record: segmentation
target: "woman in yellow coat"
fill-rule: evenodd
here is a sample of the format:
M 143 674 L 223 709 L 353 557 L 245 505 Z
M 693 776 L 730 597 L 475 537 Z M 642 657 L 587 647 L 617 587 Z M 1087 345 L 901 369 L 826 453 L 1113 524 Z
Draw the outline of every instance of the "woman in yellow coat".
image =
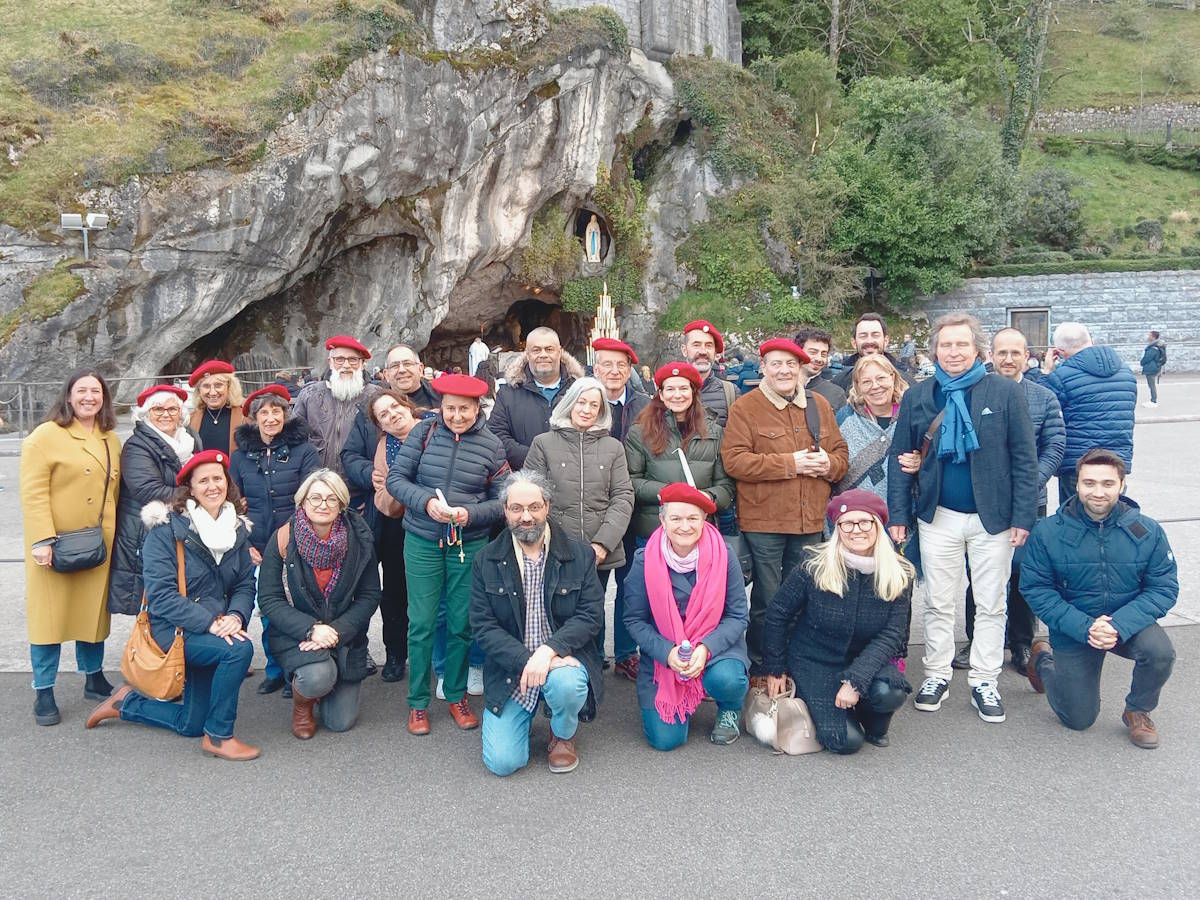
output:
M 56 725 L 61 719 L 53 693 L 63 641 L 74 641 L 78 670 L 86 675 L 84 696 L 103 700 L 113 689 L 102 673 L 105 640 L 110 631 L 110 617 L 106 609 L 107 584 L 114 536 L 120 473 L 121 442 L 114 432 L 115 420 L 109 388 L 99 373 L 88 368 L 72 372 L 46 420 L 23 441 L 20 464 L 20 494 L 26 551 L 26 608 L 35 693 L 34 720 L 40 725 Z M 100 566 L 70 573 L 59 573 L 52 568 L 55 535 L 101 523 L 107 558 Z

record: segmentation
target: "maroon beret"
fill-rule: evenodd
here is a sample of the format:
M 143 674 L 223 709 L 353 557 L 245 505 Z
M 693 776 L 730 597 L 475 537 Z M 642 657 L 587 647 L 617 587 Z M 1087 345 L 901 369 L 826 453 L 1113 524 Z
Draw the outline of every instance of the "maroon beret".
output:
M 689 363 L 678 361 L 674 361 L 662 366 L 655 372 L 654 381 L 656 386 L 660 391 L 667 377 L 683 377 L 693 384 L 696 389 L 700 389 L 703 381 L 697 369 Z
M 264 396 L 271 395 L 275 395 L 290 403 L 292 399 L 290 393 L 283 385 L 277 384 L 270 384 L 250 394 L 245 400 L 242 407 L 242 415 L 248 417 L 250 414 L 250 408 L 253 401 Z
M 189 386 L 194 387 L 203 379 L 209 375 L 220 374 L 232 375 L 235 371 L 234 367 L 229 363 L 222 360 L 209 360 L 196 367 L 191 374 L 188 381 Z
M 724 344 L 722 336 L 718 330 L 712 324 L 706 320 L 696 320 L 686 324 L 683 328 L 683 333 L 686 340 L 686 336 L 690 331 L 698 330 L 710 335 L 713 337 L 717 353 L 724 353 Z
M 212 463 L 221 464 L 228 472 L 229 464 L 229 455 L 218 450 L 206 450 L 195 454 L 183 465 L 176 478 L 177 487 L 184 485 L 192 472 L 201 465 Z
M 358 353 L 365 359 L 369 359 L 372 354 L 364 345 L 354 338 L 346 335 L 339 335 L 329 338 L 325 343 L 325 347 L 328 352 L 338 348 L 350 349 Z
M 594 340 L 591 345 L 593 350 L 598 351 L 602 350 L 611 351 L 622 352 L 628 355 L 632 364 L 638 364 L 639 360 L 634 350 L 629 345 L 622 341 L 612 338 L 601 337 Z
M 480 379 L 465 374 L 444 374 L 435 379 L 431 383 L 432 388 L 440 394 L 480 399 L 488 390 L 488 385 Z
M 716 514 L 716 505 L 710 495 L 694 487 L 683 482 L 676 482 L 667 485 L 657 493 L 660 504 L 675 502 L 681 502 L 695 506 L 708 515 Z
M 156 393 L 164 392 L 172 394 L 179 398 L 181 404 L 187 401 L 188 397 L 187 391 L 174 385 L 168 384 L 158 384 L 142 391 L 137 398 L 137 405 L 140 407 L 145 405 L 146 401 Z
M 888 520 L 888 511 L 886 502 L 875 493 L 861 488 L 855 488 L 832 497 L 827 506 L 826 515 L 829 520 L 836 523 L 839 517 L 848 512 L 855 511 L 866 512 L 876 517 L 886 527 Z
M 808 355 L 794 341 L 784 338 L 773 338 L 762 343 L 759 348 L 759 353 L 760 357 L 765 357 L 766 353 L 773 351 L 782 351 L 794 355 L 799 359 L 801 363 L 808 363 L 811 361 Z

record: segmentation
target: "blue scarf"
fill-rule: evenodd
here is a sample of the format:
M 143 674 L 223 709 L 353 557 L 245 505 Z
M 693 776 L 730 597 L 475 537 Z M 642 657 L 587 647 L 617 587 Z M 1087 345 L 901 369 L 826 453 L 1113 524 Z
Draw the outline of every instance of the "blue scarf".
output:
M 392 466 L 399 451 L 403 443 L 402 439 L 390 434 L 385 434 L 385 460 L 389 470 Z
M 935 366 L 935 378 L 945 397 L 946 413 L 939 438 L 937 454 L 939 458 L 950 457 L 953 463 L 962 463 L 966 461 L 966 454 L 977 450 L 980 446 L 971 417 L 965 393 L 988 374 L 983 364 L 978 358 L 972 368 L 955 378 L 946 373 L 939 364 Z

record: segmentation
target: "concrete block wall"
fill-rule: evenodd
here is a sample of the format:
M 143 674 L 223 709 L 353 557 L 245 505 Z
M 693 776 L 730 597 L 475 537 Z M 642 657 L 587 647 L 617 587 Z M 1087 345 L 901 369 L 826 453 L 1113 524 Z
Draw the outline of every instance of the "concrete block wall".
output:
M 989 334 L 1009 324 L 1011 310 L 1048 308 L 1050 335 L 1060 321 L 1078 321 L 1087 325 L 1096 343 L 1113 347 L 1126 361 L 1136 364 L 1141 358 L 1148 329 L 1159 330 L 1168 345 L 1168 372 L 1200 372 L 1200 270 L 1180 271 L 1051 275 L 968 279 L 959 290 L 925 299 L 921 305 L 931 323 L 940 315 L 954 311 L 966 311 L 978 317 Z

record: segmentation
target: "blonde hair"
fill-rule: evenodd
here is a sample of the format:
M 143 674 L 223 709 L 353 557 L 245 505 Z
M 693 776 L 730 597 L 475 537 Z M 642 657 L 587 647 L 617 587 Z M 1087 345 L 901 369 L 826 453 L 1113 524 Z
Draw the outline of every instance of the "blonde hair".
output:
M 337 497 L 344 512 L 349 507 L 350 495 L 347 487 L 340 475 L 328 468 L 321 468 L 314 471 L 306 477 L 294 495 L 294 501 L 297 508 L 301 506 L 314 485 L 319 482 L 325 484 Z
M 876 566 L 874 577 L 874 592 L 883 600 L 889 602 L 898 598 L 915 578 L 915 569 L 909 561 L 897 553 L 887 535 L 882 522 L 877 517 L 872 516 L 877 537 L 873 554 Z M 804 563 L 806 569 L 812 576 L 817 588 L 840 596 L 844 595 L 848 579 L 847 570 L 841 551 L 841 544 L 835 523 L 833 536 L 829 540 L 809 549 L 810 558 Z
M 894 378 L 893 394 L 891 399 L 894 404 L 899 404 L 903 395 L 909 386 L 898 370 L 885 355 L 877 354 L 861 358 L 855 363 L 852 373 L 851 388 L 848 394 L 848 401 L 852 406 L 859 407 L 865 406 L 867 400 L 858 393 L 857 382 L 858 378 L 867 366 L 875 365 Z
M 243 386 L 235 374 L 217 373 L 206 376 L 198 381 L 196 385 L 191 388 L 190 403 L 192 409 L 202 409 L 204 404 L 200 394 L 200 385 L 209 378 L 223 379 L 228 389 L 227 402 L 231 408 L 240 408 L 244 403 L 245 398 Z

